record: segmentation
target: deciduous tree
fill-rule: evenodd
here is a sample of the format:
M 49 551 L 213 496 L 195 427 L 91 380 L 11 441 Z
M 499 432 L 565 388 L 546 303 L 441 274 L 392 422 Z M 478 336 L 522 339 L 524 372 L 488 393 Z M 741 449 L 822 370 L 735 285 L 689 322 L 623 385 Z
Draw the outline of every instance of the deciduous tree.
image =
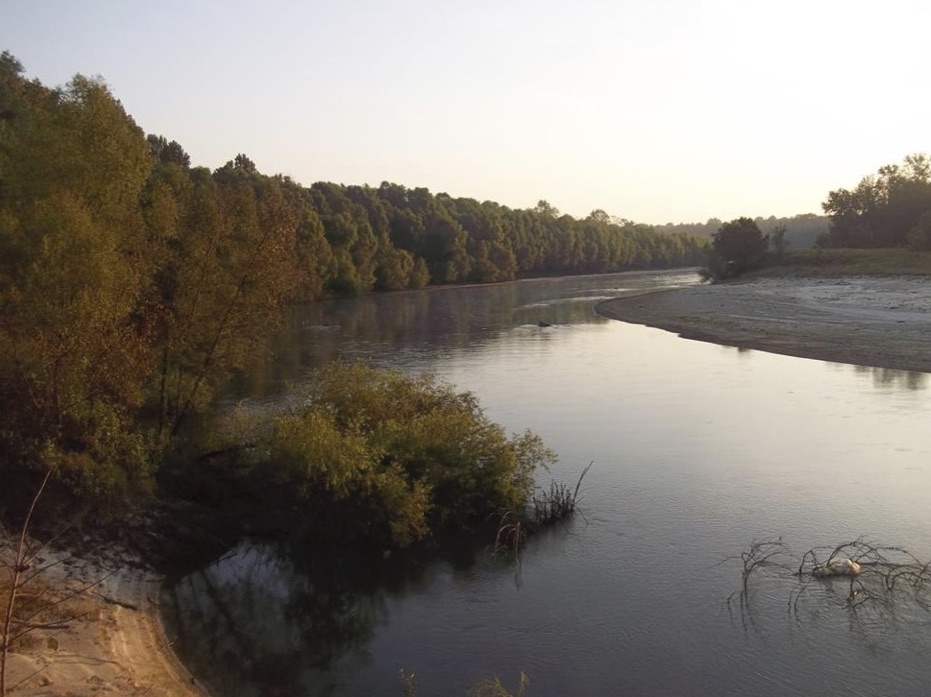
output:
M 762 265 L 768 243 L 756 223 L 751 218 L 743 217 L 724 223 L 715 235 L 709 252 L 708 267 L 713 277 L 717 279 L 724 279 L 733 277 Z

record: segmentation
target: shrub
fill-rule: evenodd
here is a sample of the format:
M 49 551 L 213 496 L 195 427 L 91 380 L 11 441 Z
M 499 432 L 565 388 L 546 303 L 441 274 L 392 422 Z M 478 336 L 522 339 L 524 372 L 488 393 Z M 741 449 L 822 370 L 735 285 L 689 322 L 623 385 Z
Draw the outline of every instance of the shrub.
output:
M 474 396 L 428 375 L 413 378 L 397 371 L 378 370 L 363 364 L 334 363 L 317 372 L 296 408 L 276 418 L 265 445 L 259 448 L 258 470 L 277 484 L 276 488 L 318 520 L 323 509 L 334 532 L 375 544 L 405 546 L 434 532 L 466 532 L 485 523 L 495 511 L 523 509 L 532 496 L 535 469 L 554 461 L 555 455 L 530 431 L 508 437 L 503 428 L 487 419 Z
M 708 268 L 701 273 L 718 281 L 737 276 L 744 272 L 760 267 L 763 262 L 768 244 L 768 238 L 764 236 L 757 225 L 752 219 L 744 217 L 723 224 L 713 236 L 712 245 L 708 252 Z

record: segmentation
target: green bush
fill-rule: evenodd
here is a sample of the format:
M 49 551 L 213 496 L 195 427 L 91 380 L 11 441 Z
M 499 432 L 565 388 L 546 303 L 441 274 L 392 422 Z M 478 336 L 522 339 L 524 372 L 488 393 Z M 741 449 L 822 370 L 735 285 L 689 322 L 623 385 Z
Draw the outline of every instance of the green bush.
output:
M 505 510 L 522 510 L 532 495 L 535 470 L 555 459 L 538 436 L 528 432 L 510 437 L 485 416 L 473 394 L 460 392 L 432 376 L 410 377 L 396 371 L 377 370 L 364 364 L 333 363 L 317 373 L 295 409 L 275 419 L 265 445 L 259 448 L 259 471 L 276 484 L 275 488 L 318 520 L 325 509 L 328 526 L 351 538 L 382 545 L 406 546 L 435 532 L 465 532 L 485 524 L 492 514 Z
M 752 219 L 744 217 L 723 224 L 713 236 L 712 245 L 708 251 L 707 267 L 700 272 L 704 280 L 708 278 L 722 280 L 735 277 L 747 271 L 758 268 L 763 264 L 768 243 L 768 238 L 764 236 L 757 225 Z

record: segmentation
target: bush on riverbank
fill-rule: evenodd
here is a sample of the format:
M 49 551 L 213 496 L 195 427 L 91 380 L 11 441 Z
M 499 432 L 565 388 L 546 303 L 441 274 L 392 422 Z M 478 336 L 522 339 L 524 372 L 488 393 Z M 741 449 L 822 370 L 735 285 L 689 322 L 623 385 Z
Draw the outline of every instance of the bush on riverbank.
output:
M 707 266 L 701 270 L 703 279 L 724 280 L 738 276 L 746 272 L 760 267 L 763 263 L 769 243 L 768 236 L 764 236 L 754 220 L 744 217 L 723 224 L 713 236 L 711 246 L 707 251 Z
M 222 505 L 246 495 L 261 499 L 263 509 L 288 518 L 288 526 L 311 531 L 317 542 L 395 548 L 438 535 L 468 533 L 492 523 L 493 514 L 507 510 L 523 510 L 532 501 L 535 471 L 556 459 L 538 436 L 530 432 L 508 436 L 502 427 L 488 420 L 473 394 L 456 391 L 452 386 L 429 375 L 411 377 L 397 371 L 379 370 L 363 364 L 333 363 L 318 371 L 285 413 L 252 420 L 250 435 L 237 428 L 240 442 L 249 441 L 253 447 L 237 451 L 237 462 L 225 469 L 239 495 L 230 496 L 228 491 L 215 491 L 211 498 Z M 227 443 L 222 449 L 234 452 Z

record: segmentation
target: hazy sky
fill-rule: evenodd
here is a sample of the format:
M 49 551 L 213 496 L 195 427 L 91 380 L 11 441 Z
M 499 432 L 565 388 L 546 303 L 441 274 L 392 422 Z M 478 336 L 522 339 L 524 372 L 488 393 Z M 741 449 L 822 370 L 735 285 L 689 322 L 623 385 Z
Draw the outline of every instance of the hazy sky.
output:
M 216 168 L 243 151 L 266 173 L 284 173 L 305 184 L 320 180 L 377 186 L 383 180 L 524 208 L 544 198 L 562 211 L 582 217 L 596 207 L 639 222 L 656 223 L 817 212 L 830 189 L 854 186 L 861 177 L 912 152 L 931 150 L 931 92 L 929 88 L 931 3 L 899 0 L 784 0 L 764 3 L 751 0 L 418 0 L 266 1 L 0 0 L 0 44 L 24 64 L 27 74 L 51 86 L 65 83 L 76 73 L 102 76 L 142 128 L 181 142 L 196 164 Z

